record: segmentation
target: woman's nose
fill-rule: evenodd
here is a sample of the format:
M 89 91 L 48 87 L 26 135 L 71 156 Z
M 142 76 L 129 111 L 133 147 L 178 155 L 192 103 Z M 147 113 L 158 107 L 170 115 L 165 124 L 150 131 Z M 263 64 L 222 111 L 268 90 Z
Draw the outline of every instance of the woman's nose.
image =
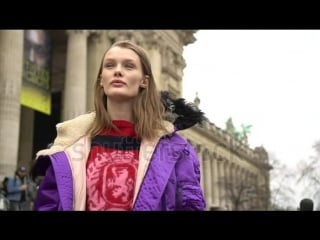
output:
M 115 75 L 121 75 L 122 73 L 121 65 L 117 65 L 115 71 Z

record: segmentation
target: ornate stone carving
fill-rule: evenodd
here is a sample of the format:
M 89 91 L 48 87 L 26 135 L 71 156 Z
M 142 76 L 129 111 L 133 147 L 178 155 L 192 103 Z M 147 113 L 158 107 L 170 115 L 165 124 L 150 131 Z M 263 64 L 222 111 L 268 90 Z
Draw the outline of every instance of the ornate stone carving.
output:
M 90 40 L 96 43 L 98 43 L 102 41 L 103 34 L 103 30 L 88 30 L 88 32 Z
M 209 150 L 206 148 L 205 147 L 202 153 L 202 156 L 203 160 L 211 160 L 211 156 Z
M 154 48 L 158 48 L 161 54 L 162 54 L 163 48 L 165 47 L 164 42 L 161 36 L 161 35 L 158 34 L 157 31 L 151 30 L 145 30 L 143 31 L 144 41 L 146 45 L 149 49 Z
M 200 144 L 196 144 L 195 148 L 197 153 L 199 154 L 202 149 L 202 148 Z
M 87 38 L 89 35 L 90 31 L 88 30 L 66 30 L 67 35 L 77 34 L 81 35 L 85 35 Z
M 255 153 L 259 156 L 257 160 L 259 161 L 260 160 L 261 162 L 268 163 L 269 158 L 268 155 L 267 151 L 265 150 L 263 146 L 259 146 L 261 147 L 256 147 L 254 150 Z
M 134 30 L 111 30 L 109 31 L 108 31 L 107 35 L 113 43 L 117 41 L 126 40 L 132 40 L 132 37 Z
M 182 70 L 184 67 L 181 63 L 181 62 L 183 59 L 180 55 L 174 52 L 169 46 L 166 46 L 162 48 L 162 70 L 164 73 L 168 73 L 171 77 L 177 81 L 181 81 L 182 79 Z

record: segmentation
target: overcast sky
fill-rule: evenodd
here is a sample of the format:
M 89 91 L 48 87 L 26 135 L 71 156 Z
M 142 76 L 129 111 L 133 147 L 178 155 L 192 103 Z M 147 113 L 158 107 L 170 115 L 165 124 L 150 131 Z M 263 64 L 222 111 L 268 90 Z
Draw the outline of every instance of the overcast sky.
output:
M 197 91 L 201 101 L 200 107 L 214 124 L 223 129 L 228 118 L 232 117 L 236 129 L 241 130 L 241 124 L 252 125 L 249 143 L 252 148 L 263 145 L 267 150 L 273 153 L 281 162 L 293 168 L 299 160 L 308 158 L 313 153 L 312 146 L 320 137 L 320 30 L 200 30 L 194 36 L 198 39 L 184 48 L 184 55 L 187 65 L 184 71 L 183 84 L 183 97 L 193 102 Z

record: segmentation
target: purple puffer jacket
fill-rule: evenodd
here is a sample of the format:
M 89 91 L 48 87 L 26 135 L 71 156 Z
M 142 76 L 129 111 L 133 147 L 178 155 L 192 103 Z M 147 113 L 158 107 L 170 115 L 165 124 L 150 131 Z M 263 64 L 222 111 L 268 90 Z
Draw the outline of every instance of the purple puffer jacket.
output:
M 176 133 L 169 136 L 165 136 L 160 139 L 151 159 L 149 167 L 143 180 L 135 202 L 133 206 L 133 211 L 200 211 L 205 210 L 205 202 L 202 190 L 200 184 L 200 178 L 199 161 L 193 147 L 183 138 Z M 46 172 L 46 176 L 42 181 L 39 187 L 38 194 L 34 206 L 35 210 L 44 211 L 55 211 L 60 210 L 69 211 L 73 210 L 74 195 L 73 192 L 73 181 L 71 169 L 65 152 L 61 151 L 51 155 L 46 156 L 42 156 L 38 159 L 37 168 L 39 172 Z

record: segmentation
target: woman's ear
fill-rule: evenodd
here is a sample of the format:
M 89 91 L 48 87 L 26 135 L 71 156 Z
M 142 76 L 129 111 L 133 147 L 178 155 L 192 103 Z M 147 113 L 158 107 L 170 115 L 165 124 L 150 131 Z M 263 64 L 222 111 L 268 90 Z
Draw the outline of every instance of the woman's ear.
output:
M 140 85 L 141 88 L 146 88 L 148 84 L 149 78 L 148 74 L 147 76 L 146 74 L 145 76 L 142 80 L 141 84 Z

